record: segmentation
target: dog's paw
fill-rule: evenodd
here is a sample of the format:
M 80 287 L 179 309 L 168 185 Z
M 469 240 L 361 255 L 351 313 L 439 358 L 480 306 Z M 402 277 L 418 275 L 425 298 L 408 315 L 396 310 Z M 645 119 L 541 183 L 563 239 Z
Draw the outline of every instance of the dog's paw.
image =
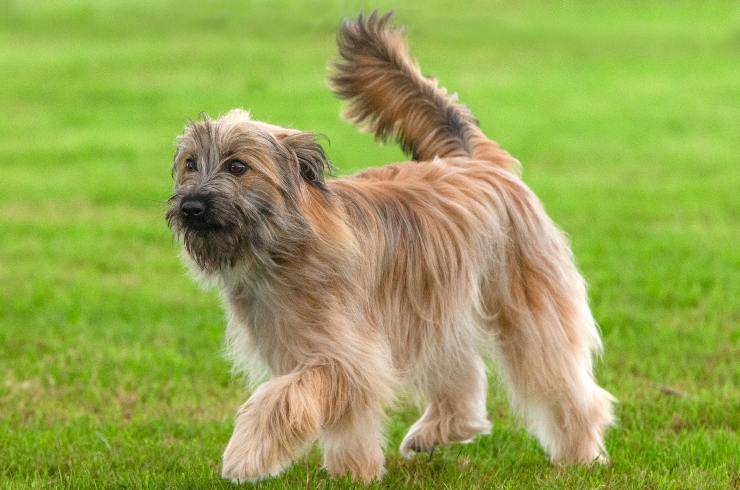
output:
M 607 454 L 603 452 L 602 452 L 593 460 L 592 464 L 595 465 L 599 465 L 606 466 L 610 465 L 610 460 Z
M 404 458 L 409 459 L 418 453 L 432 453 L 439 443 L 433 439 L 427 438 L 422 434 L 409 434 L 402 442 L 399 451 Z
M 417 423 L 404 438 L 399 449 L 401 454 L 404 458 L 408 459 L 419 453 L 432 453 L 436 447 L 443 445 L 455 443 L 460 444 L 468 444 L 472 442 L 477 435 L 490 434 L 491 424 L 486 420 L 480 420 L 473 423 L 461 424 L 453 430 L 442 430 L 437 424 L 431 423 Z
M 560 455 L 555 457 L 551 457 L 551 463 L 556 466 L 580 465 L 587 466 L 606 466 L 611 464 L 610 459 L 606 452 L 601 447 L 596 447 L 589 451 L 583 451 L 580 453 L 565 455 Z
M 251 439 L 247 441 L 238 440 L 235 434 L 230 441 L 223 455 L 222 478 L 237 484 L 256 481 L 279 475 L 284 469 L 285 465 L 281 462 L 272 449 L 269 441 Z
M 367 484 L 382 479 L 385 473 L 384 458 L 382 451 L 378 446 L 369 450 L 359 451 L 325 451 L 324 458 L 324 466 L 327 471 L 332 477 L 337 478 L 347 475 L 353 480 Z

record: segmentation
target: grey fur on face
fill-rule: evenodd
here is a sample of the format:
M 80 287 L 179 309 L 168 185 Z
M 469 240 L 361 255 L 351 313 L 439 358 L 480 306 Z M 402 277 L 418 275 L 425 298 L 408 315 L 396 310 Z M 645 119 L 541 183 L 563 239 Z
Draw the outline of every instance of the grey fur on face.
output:
M 272 263 L 279 261 L 281 256 L 293 255 L 310 231 L 297 203 L 306 186 L 312 186 L 326 192 L 325 175 L 331 166 L 323 150 L 311 133 L 296 132 L 275 135 L 255 124 L 251 124 L 243 112 L 214 121 L 205 116 L 200 122 L 191 122 L 179 140 L 173 164 L 175 191 L 168 201 L 166 221 L 198 266 L 205 271 L 214 271 L 233 266 L 241 258 L 248 256 Z M 183 203 L 196 200 L 203 209 L 196 221 L 183 212 Z M 234 160 L 247 165 L 243 175 L 235 175 L 228 170 Z M 195 166 L 187 169 L 188 160 Z

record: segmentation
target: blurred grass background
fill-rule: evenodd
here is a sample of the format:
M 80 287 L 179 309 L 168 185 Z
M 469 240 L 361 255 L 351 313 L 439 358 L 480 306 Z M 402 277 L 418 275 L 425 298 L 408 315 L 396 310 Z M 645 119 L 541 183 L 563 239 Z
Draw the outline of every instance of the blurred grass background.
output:
M 606 354 L 597 371 L 602 384 L 619 398 L 619 425 L 608 435 L 611 467 L 555 469 L 510 415 L 500 389 L 492 388 L 489 403 L 493 435 L 410 461 L 402 460 L 395 449 L 419 410 L 403 405 L 390 411 L 388 474 L 378 487 L 453 488 L 722 488 L 739 486 L 740 372 L 739 368 L 740 189 L 740 34 L 736 2 L 398 2 L 214 1 L 0 1 L 0 486 L 202 487 L 229 486 L 218 479 L 220 454 L 230 434 L 233 414 L 247 394 L 221 355 L 224 319 L 215 292 L 202 292 L 187 278 L 163 219 L 164 203 L 171 189 L 170 164 L 176 134 L 202 111 L 215 116 L 237 106 L 251 109 L 255 118 L 325 133 L 332 142 L 326 149 L 342 174 L 403 158 L 395 146 L 379 147 L 337 117 L 340 107 L 323 82 L 340 18 L 376 8 L 396 8 L 398 21 L 408 26 L 411 46 L 426 73 L 436 76 L 475 112 L 484 128 L 524 163 L 524 177 L 571 239 L 579 264 L 590 283 L 593 309 L 603 331 Z M 282 477 L 259 485 L 268 488 L 340 488 L 350 482 L 328 480 L 316 449 Z

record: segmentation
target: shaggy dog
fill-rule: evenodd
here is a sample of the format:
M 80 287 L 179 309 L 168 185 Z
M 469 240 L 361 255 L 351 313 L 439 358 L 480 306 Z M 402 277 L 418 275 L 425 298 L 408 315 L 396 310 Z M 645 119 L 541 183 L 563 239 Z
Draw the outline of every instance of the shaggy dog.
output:
M 184 246 L 184 256 L 198 275 L 218 285 L 228 312 L 227 336 L 236 365 L 246 368 L 255 361 L 267 369 L 271 378 L 256 389 L 237 414 L 234 431 L 223 456 L 223 477 L 239 483 L 279 474 L 318 438 L 323 448 L 324 466 L 332 476 L 346 475 L 367 482 L 384 475 L 384 411 L 401 385 L 414 387 L 427 405 L 400 445 L 402 455 L 431 451 L 438 445 L 467 441 L 490 430 L 486 412 L 487 377 L 482 355 L 490 353 L 498 367 L 512 404 L 555 464 L 607 461 L 602 436 L 612 421 L 612 397 L 595 383 L 591 357 L 601 349 L 599 334 L 588 305 L 585 284 L 575 266 L 566 239 L 549 218 L 537 198 L 518 177 L 518 162 L 481 132 L 472 114 L 434 81 L 423 76 L 407 52 L 401 31 L 390 26 L 390 15 L 374 15 L 344 23 L 338 37 L 339 54 L 330 83 L 337 95 L 348 102 L 347 117 L 382 139 L 396 139 L 414 161 L 372 169 L 355 176 L 328 180 L 329 161 L 313 134 L 254 121 L 246 111 L 234 110 L 217 120 L 206 119 L 189 125 L 179 140 L 173 168 L 176 187 L 166 219 Z

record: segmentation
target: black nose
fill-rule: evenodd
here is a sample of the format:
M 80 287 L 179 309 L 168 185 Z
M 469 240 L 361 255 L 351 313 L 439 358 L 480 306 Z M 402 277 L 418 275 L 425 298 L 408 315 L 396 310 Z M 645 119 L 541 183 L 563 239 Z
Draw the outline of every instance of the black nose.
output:
M 205 214 L 206 206 L 202 200 L 198 199 L 190 199 L 183 201 L 180 207 L 182 214 L 187 218 L 201 218 Z

